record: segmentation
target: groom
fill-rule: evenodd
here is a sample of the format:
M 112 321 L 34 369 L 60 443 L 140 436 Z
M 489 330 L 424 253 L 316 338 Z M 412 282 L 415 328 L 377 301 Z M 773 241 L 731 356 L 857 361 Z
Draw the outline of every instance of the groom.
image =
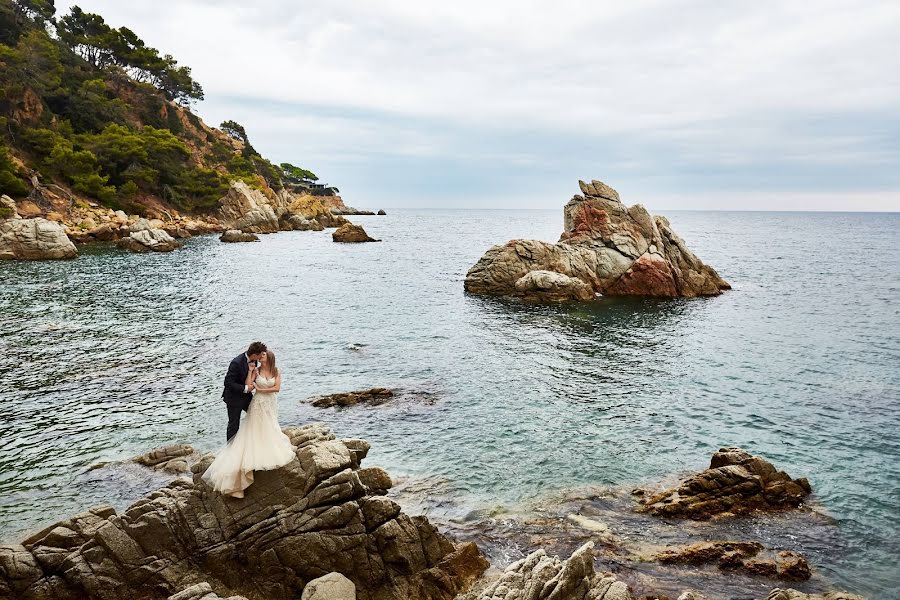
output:
M 234 358 L 230 364 L 224 382 L 224 388 L 222 397 L 227 406 L 228 420 L 226 435 L 226 440 L 230 440 L 237 432 L 240 425 L 241 413 L 249 408 L 255 389 L 254 385 L 246 385 L 246 381 L 250 368 L 251 363 L 255 366 L 261 354 L 267 351 L 266 345 L 261 342 L 253 342 L 246 352 Z

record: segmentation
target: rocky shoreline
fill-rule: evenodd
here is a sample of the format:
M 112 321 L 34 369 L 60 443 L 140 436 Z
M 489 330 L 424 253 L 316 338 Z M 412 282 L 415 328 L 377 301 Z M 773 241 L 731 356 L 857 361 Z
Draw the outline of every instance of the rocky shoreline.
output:
M 376 213 L 347 208 L 339 196 L 317 196 L 295 193 L 286 189 L 278 190 L 253 188 L 243 181 L 234 181 L 213 212 L 202 215 L 183 215 L 172 207 L 153 208 L 147 216 L 131 215 L 62 193 L 55 193 L 46 186 L 42 188 L 41 205 L 31 200 L 16 202 L 7 196 L 0 198 L 0 260 L 47 260 L 77 258 L 77 246 L 95 242 L 114 242 L 121 248 L 134 252 L 169 252 L 181 246 L 180 240 L 199 235 L 223 233 L 223 242 L 253 241 L 252 235 L 282 231 L 322 231 L 327 228 L 347 227 L 337 241 L 374 241 L 360 227 L 349 222 L 343 215 Z
M 801 553 L 767 546 L 754 539 L 710 540 L 681 545 L 661 531 L 651 544 L 635 542 L 620 522 L 611 527 L 584 503 L 573 513 L 570 506 L 555 519 L 522 520 L 507 529 L 529 553 L 500 571 L 490 566 L 493 554 L 488 538 L 492 525 L 441 521 L 439 517 L 410 516 L 403 489 L 389 492 L 395 483 L 382 468 L 362 466 L 370 445 L 359 439 L 338 439 L 324 423 L 286 428 L 297 458 L 282 469 L 260 473 L 244 500 L 225 498 L 209 489 L 200 477 L 213 458 L 182 444 L 154 450 L 133 459 L 136 464 L 179 477 L 167 486 L 144 497 L 119 514 L 110 506 L 99 506 L 30 535 L 19 544 L 0 546 L 0 598 L 39 600 L 62 598 L 135 598 L 187 600 L 231 597 L 253 599 L 310 598 L 378 600 L 487 600 L 552 599 L 565 600 L 716 599 L 715 578 L 773 583 L 761 597 L 770 600 L 861 600 L 860 596 L 821 590 L 827 586 Z M 734 533 L 749 516 L 801 514 L 810 488 L 805 479 L 793 479 L 763 459 L 735 448 L 723 448 L 712 457 L 710 468 L 660 490 L 636 490 L 614 510 L 632 518 L 669 525 L 679 532 L 719 526 Z M 776 581 L 801 582 L 812 577 L 816 586 L 799 591 L 776 586 Z M 703 580 L 711 590 L 684 584 Z

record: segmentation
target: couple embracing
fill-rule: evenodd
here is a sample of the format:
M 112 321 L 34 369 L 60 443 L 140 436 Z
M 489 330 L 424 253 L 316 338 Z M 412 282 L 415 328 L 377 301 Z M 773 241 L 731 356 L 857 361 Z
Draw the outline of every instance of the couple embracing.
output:
M 227 443 L 204 474 L 203 479 L 217 491 L 236 498 L 243 498 L 245 489 L 253 483 L 255 470 L 271 470 L 285 465 L 295 457 L 293 445 L 280 429 L 277 412 L 277 395 L 281 387 L 281 374 L 276 365 L 274 353 L 261 342 L 253 342 L 248 350 L 231 361 L 225 378 L 223 396 L 228 412 Z M 241 416 L 245 410 L 246 414 L 242 421 Z

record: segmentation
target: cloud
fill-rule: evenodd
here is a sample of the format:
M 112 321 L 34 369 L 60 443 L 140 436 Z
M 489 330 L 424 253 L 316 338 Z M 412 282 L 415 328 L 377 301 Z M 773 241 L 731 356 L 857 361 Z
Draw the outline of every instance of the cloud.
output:
M 171 2 L 87 0 L 78 5 L 103 15 L 114 25 L 128 24 L 147 40 L 192 67 L 209 98 L 197 110 L 214 124 L 231 117 L 245 124 L 256 147 L 276 160 L 302 163 L 341 188 L 350 203 L 521 205 L 558 207 L 574 189 L 575 178 L 601 178 L 620 189 L 624 197 L 683 198 L 685 208 L 700 194 L 722 197 L 722 208 L 740 208 L 748 194 L 783 192 L 793 208 L 816 208 L 815 194 L 837 192 L 867 199 L 865 208 L 898 210 L 900 147 L 900 52 L 894 34 L 900 27 L 900 4 L 888 2 L 740 2 L 639 0 L 631 3 L 426 1 L 376 0 L 350 2 L 262 0 L 253 3 L 205 0 Z

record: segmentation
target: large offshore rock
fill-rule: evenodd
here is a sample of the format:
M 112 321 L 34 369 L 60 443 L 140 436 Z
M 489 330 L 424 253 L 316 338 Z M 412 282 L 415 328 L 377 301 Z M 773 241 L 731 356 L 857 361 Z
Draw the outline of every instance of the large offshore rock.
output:
M 333 242 L 350 243 L 373 242 L 380 241 L 370 237 L 361 226 L 348 222 L 341 225 L 337 230 L 332 233 Z
M 598 294 L 617 296 L 688 297 L 717 295 L 731 286 L 692 253 L 664 217 L 652 217 L 641 204 L 626 208 L 616 191 L 599 181 L 589 183 L 578 182 L 584 195 L 577 195 L 564 207 L 564 230 L 558 243 L 552 244 L 531 240 L 514 240 L 490 248 L 468 272 L 464 284 L 466 291 L 475 294 L 517 297 L 532 301 L 587 300 Z M 566 277 L 577 279 L 590 288 L 591 294 L 580 293 L 561 298 L 554 287 L 540 288 L 516 284 L 533 272 L 554 272 Z
M 259 241 L 259 237 L 257 235 L 250 233 L 246 233 L 239 230 L 229 230 L 221 234 L 220 241 L 228 243 L 254 242 Z
M 20 218 L 16 210 L 16 203 L 6 195 L 0 198 L 0 260 L 28 260 L 69 259 L 77 256 L 77 251 L 73 243 L 66 235 L 64 227 L 60 224 L 43 218 Z
M 806 478 L 793 479 L 786 473 L 778 470 L 768 461 L 738 448 L 722 448 L 712 456 L 710 468 L 689 477 L 675 487 L 642 498 L 642 511 L 658 515 L 702 519 L 722 513 L 740 514 L 755 511 L 797 507 L 812 490 Z
M 214 457 L 210 454 L 192 466 L 193 481 L 178 480 L 134 503 L 121 514 L 104 505 L 55 524 L 14 545 L 0 546 L 0 598 L 30 600 L 82 598 L 99 599 L 167 599 L 171 597 L 209 600 L 237 595 L 252 599 L 285 600 L 298 598 L 308 583 L 330 572 L 341 573 L 355 585 L 359 600 L 449 600 L 466 589 L 489 565 L 473 543 L 456 545 L 437 531 L 425 517 L 408 517 L 394 502 L 365 486 L 361 463 L 369 447 L 363 440 L 338 440 L 323 423 L 284 429 L 295 448 L 296 459 L 277 470 L 256 472 L 254 482 L 242 500 L 223 496 L 209 488 L 200 478 Z

